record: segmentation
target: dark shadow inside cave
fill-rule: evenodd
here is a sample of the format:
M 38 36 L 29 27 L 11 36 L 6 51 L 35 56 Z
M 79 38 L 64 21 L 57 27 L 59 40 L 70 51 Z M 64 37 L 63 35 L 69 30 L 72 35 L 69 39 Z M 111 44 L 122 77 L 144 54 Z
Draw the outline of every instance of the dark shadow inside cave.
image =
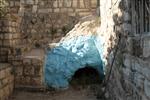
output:
M 85 86 L 95 84 L 100 84 L 102 82 L 102 78 L 101 80 L 99 72 L 95 69 L 88 66 L 89 67 L 82 68 L 76 71 L 71 80 L 70 83 L 71 86 Z

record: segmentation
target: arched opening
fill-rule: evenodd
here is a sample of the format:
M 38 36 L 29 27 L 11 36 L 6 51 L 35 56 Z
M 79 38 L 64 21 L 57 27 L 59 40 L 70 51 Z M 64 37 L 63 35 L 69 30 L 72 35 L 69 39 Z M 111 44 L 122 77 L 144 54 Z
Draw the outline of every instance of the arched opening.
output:
M 91 67 L 87 66 L 89 67 L 82 68 L 76 71 L 71 80 L 70 83 L 71 86 L 85 86 L 95 84 L 100 84 L 102 82 L 102 78 L 101 80 L 99 72 L 95 69 Z

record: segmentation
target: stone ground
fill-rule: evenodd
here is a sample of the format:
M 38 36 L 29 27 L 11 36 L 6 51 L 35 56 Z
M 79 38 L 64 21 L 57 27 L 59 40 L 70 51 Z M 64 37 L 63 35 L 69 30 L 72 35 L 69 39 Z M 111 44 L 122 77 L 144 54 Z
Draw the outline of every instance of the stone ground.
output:
M 23 91 L 19 90 L 15 91 L 10 100 L 97 100 L 96 97 L 95 93 L 92 91 L 95 91 L 90 88 L 83 89 L 77 88 L 69 88 L 69 89 L 61 91 L 56 91 L 40 92 L 31 92 Z

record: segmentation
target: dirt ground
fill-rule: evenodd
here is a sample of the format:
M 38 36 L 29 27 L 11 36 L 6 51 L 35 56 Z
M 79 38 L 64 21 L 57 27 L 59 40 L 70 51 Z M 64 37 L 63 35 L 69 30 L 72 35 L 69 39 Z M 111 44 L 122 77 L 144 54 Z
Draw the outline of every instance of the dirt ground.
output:
M 70 88 L 66 90 L 56 91 L 39 92 L 31 92 L 23 91 L 19 90 L 15 91 L 10 100 L 97 100 L 96 98 L 96 94 L 94 93 L 94 89 L 91 89 L 91 87 L 89 88 L 81 88 L 83 89 L 79 88 L 81 89 L 77 88 Z

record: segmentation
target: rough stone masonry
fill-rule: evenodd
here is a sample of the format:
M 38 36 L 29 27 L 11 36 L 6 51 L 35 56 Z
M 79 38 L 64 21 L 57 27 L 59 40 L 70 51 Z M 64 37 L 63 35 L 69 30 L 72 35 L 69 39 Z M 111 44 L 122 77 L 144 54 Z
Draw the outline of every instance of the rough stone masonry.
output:
M 119 51 L 118 51 L 116 60 L 115 61 L 108 85 L 106 89 L 105 97 L 109 100 L 149 100 L 150 98 L 150 78 L 149 80 L 150 74 L 150 54 L 149 56 L 150 48 L 150 37 L 149 33 L 145 34 L 134 33 L 132 30 L 134 30 L 133 23 L 137 23 L 133 21 L 134 17 L 134 16 L 132 12 L 136 12 L 133 9 L 133 4 L 134 4 L 136 0 L 130 1 L 132 0 L 100 0 L 101 21 L 101 28 L 100 32 L 107 34 L 108 33 L 116 34 L 116 38 L 118 38 L 113 43 L 117 44 L 119 34 L 121 35 L 121 39 L 119 47 Z M 115 47 L 110 54 L 109 52 L 108 59 L 109 63 L 108 64 L 108 72 L 113 58 L 113 52 L 115 51 Z
M 7 100 L 12 93 L 13 92 L 14 84 L 14 76 L 12 72 L 12 66 L 9 65 L 11 64 L 3 63 L 4 64 L 0 63 L 0 100 Z
M 47 47 L 47 44 L 52 42 L 56 42 L 60 40 L 76 23 L 81 17 L 90 15 L 96 13 L 97 1 L 98 0 L 42 0 L 9 0 L 9 6 L 8 15 L 2 19 L 0 19 L 0 51 L 1 59 L 0 57 L 0 62 L 6 62 L 10 64 L 11 64 L 14 69 L 15 79 L 15 87 L 28 87 L 32 86 L 39 87 L 43 86 L 43 64 L 44 56 L 43 58 L 44 52 L 40 49 Z M 34 50 L 37 49 L 38 47 L 38 50 Z
M 115 34 L 117 39 L 119 34 L 122 34 L 121 45 L 119 45 L 119 50 L 116 61 L 114 65 L 110 79 L 105 96 L 110 100 L 150 100 L 150 78 L 149 80 L 150 72 L 150 63 L 149 65 L 150 59 L 149 60 L 150 54 L 149 55 L 150 46 L 150 36 L 145 34 L 139 35 L 132 32 L 133 27 L 131 22 L 133 21 L 132 6 L 133 1 L 129 0 L 100 0 L 101 25 L 100 33 L 106 33 L 104 34 L 110 33 Z M 15 38 L 10 37 L 15 35 L 10 35 L 14 33 L 16 34 L 16 40 L 19 38 L 17 35 L 19 33 L 25 38 L 20 38 L 23 41 L 19 44 L 33 44 L 27 46 L 23 45 L 23 47 L 38 47 L 39 45 L 34 46 L 39 43 L 41 47 L 48 42 L 55 42 L 59 40 L 59 38 L 64 35 L 59 33 L 66 33 L 74 24 L 79 17 L 85 16 L 95 12 L 96 10 L 96 0 L 10 0 L 10 14 L 14 16 L 12 18 L 14 21 L 16 18 L 21 20 L 21 22 L 17 22 L 18 25 L 11 23 L 12 24 L 9 28 L 7 27 L 1 27 L 0 46 L 8 43 L 3 41 L 15 40 Z M 17 57 L 14 52 L 15 57 L 11 62 L 16 69 L 17 75 L 20 75 L 25 82 L 23 84 L 27 82 L 31 86 L 34 84 L 31 84 L 33 76 L 35 76 L 35 73 L 39 73 L 41 70 L 36 71 L 33 67 L 33 72 L 27 72 L 32 70 L 32 62 L 28 62 L 30 66 L 23 60 Z M 6 48 L 4 51 L 6 55 L 11 54 L 10 50 Z M 1 83 L 4 83 L 0 77 L 0 86 L 4 87 L 0 89 L 0 92 L 5 88 Z M 108 61 L 111 62 L 112 56 L 108 49 L 109 54 L 108 57 Z M 41 80 L 42 73 L 37 75 L 40 76 L 35 80 Z M 34 68 L 42 69 L 41 62 L 40 62 L 39 66 Z M 2 92 L 5 94 L 0 93 L 3 97 L 10 93 Z M 117 40 L 113 39 L 112 43 L 116 44 Z M 16 32 L 15 28 L 17 25 L 19 30 Z M 23 61 L 27 67 L 22 67 Z M 4 69 L 0 70 L 0 74 L 1 73 L 6 70 Z M 8 58 L 4 56 L 4 60 Z M 3 30 L 7 30 L 4 33 Z M 56 32 L 58 34 L 52 34 Z M 16 50 L 18 52 L 18 46 Z M 41 81 L 38 81 L 40 85 Z M 31 61 L 30 59 L 26 62 Z M 4 24 L 0 24 L 2 26 Z M 6 86 L 7 91 L 7 85 Z
M 79 19 L 81 17 L 90 15 L 96 13 L 97 4 L 97 0 L 10 0 L 10 13 L 15 14 L 16 14 L 22 18 L 22 20 L 20 28 L 21 33 L 25 36 L 29 36 L 26 38 L 25 38 L 23 42 L 26 43 L 39 44 L 43 47 L 44 46 L 45 48 L 45 44 L 49 42 L 58 42 L 61 38 L 63 36 L 71 29 L 72 29 L 75 24 Z

